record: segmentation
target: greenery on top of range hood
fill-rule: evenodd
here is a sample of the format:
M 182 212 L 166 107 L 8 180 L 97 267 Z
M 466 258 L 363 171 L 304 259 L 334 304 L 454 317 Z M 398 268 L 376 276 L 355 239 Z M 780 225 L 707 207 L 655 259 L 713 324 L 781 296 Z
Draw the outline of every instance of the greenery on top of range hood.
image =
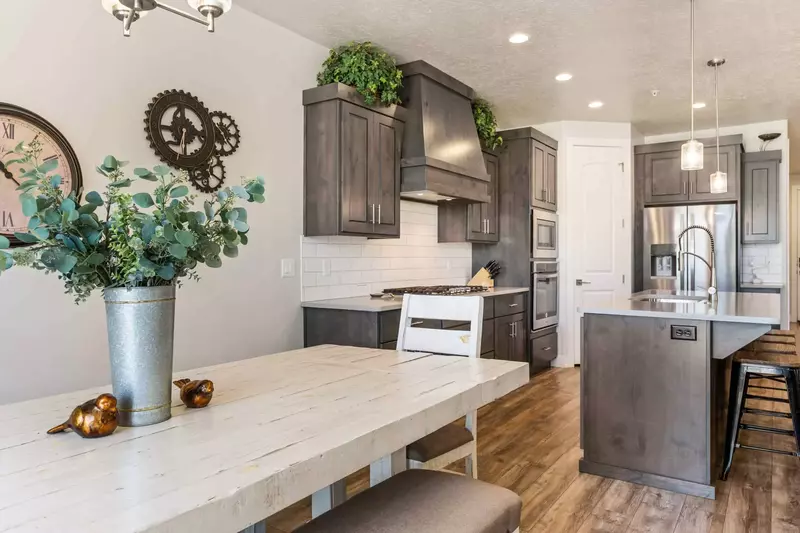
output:
M 493 150 L 502 145 L 503 141 L 502 137 L 497 134 L 497 122 L 490 104 L 485 100 L 481 98 L 476 98 L 472 103 L 472 110 L 478 136 L 485 146 Z
M 338 82 L 354 87 L 363 97 L 367 105 L 383 104 L 384 105 L 401 104 L 399 93 L 402 87 L 403 72 L 398 69 L 394 58 L 379 47 L 370 42 L 352 42 L 332 49 L 317 77 L 318 86 L 325 85 L 331 83 Z

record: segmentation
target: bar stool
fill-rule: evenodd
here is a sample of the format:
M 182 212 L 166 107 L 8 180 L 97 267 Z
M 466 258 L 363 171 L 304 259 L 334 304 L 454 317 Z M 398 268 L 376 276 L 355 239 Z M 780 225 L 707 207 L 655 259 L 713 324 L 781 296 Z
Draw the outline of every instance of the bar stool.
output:
M 735 449 L 742 448 L 796 456 L 800 456 L 800 390 L 798 386 L 800 374 L 800 358 L 793 349 L 792 353 L 784 353 L 749 351 L 741 351 L 734 355 L 731 372 L 730 394 L 723 470 L 720 478 L 725 481 L 730 471 Z M 747 430 L 794 436 L 796 449 L 792 452 L 742 444 L 738 442 L 739 430 Z M 750 379 L 763 377 L 778 379 L 782 378 L 781 382 L 785 384 L 788 399 L 768 397 L 750 393 L 749 388 L 757 388 L 749 383 Z M 743 413 L 792 419 L 793 430 L 787 430 L 752 424 L 745 424 L 741 421 Z M 747 399 L 761 400 L 784 403 L 789 403 L 790 413 L 745 407 L 745 403 Z M 775 390 L 785 390 L 771 387 L 757 387 Z

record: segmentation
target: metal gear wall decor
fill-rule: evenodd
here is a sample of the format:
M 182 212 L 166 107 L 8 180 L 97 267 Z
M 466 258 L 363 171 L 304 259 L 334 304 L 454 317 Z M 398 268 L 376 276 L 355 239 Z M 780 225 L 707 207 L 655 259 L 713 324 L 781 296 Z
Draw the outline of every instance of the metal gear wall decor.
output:
M 208 194 L 212 193 L 220 189 L 223 184 L 226 177 L 226 172 L 224 163 L 220 157 L 215 154 L 210 159 L 207 165 L 189 171 L 189 178 L 194 187 L 200 192 Z
M 158 94 L 149 105 L 145 113 L 145 132 L 150 145 L 160 160 L 177 169 L 186 170 L 193 185 L 200 191 L 206 193 L 214 192 L 222 186 L 226 176 L 224 163 L 221 158 L 235 153 L 239 148 L 241 137 L 239 127 L 230 115 L 221 111 L 209 112 L 202 102 L 190 93 L 180 90 L 169 90 Z

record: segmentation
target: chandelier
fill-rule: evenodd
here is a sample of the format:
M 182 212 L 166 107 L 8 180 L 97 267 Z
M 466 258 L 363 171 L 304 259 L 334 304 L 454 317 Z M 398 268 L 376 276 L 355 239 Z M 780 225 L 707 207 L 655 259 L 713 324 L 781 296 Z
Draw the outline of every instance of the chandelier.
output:
M 683 144 L 681 148 L 681 170 L 686 170 L 690 171 L 703 169 L 704 150 L 703 144 L 695 139 L 694 134 L 694 106 L 695 102 L 694 97 L 694 83 L 695 31 L 695 0 L 690 0 L 691 10 L 690 21 L 691 29 L 690 46 L 691 50 L 690 57 L 690 63 L 691 67 L 690 71 L 691 95 L 690 105 L 691 115 L 691 127 L 690 140 Z
M 154 9 L 159 8 L 201 24 L 207 27 L 208 32 L 215 32 L 215 19 L 229 11 L 232 5 L 232 0 L 187 0 L 190 7 L 202 16 L 198 16 L 178 9 L 158 0 L 102 0 L 103 8 L 123 23 L 123 36 L 130 36 L 131 25 Z

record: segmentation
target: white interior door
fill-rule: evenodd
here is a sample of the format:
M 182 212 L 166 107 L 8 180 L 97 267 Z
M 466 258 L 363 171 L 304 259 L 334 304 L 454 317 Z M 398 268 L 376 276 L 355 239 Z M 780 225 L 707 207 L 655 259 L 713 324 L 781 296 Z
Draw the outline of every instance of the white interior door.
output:
M 602 307 L 610 304 L 616 299 L 629 295 L 632 244 L 630 222 L 631 203 L 630 198 L 630 140 L 598 140 L 594 141 L 573 141 L 568 147 L 568 192 L 569 220 L 566 226 L 567 238 L 566 277 L 564 287 L 567 299 L 568 326 L 571 331 L 566 332 L 570 342 L 574 363 L 580 363 L 580 307 Z

